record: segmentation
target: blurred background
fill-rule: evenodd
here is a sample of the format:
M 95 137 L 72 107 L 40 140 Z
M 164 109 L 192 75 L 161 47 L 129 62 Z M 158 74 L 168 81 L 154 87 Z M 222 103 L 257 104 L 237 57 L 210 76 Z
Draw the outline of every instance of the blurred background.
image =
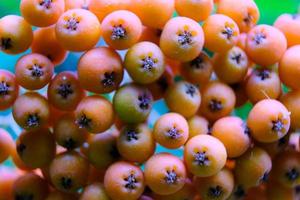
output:
M 276 18 L 283 13 L 297 13 L 299 8 L 300 0 L 254 0 L 257 4 L 261 14 L 259 22 L 261 24 L 268 24 L 272 25 Z M 15 138 L 20 134 L 21 130 L 19 126 L 15 123 L 12 117 L 11 110 L 7 110 L 5 111 L 0 111 L 0 128 L 3 128 L 9 131 L 11 135 Z M 20 15 L 19 6 L 20 0 L 0 0 L 0 17 L 11 14 Z M 30 49 L 28 51 L 22 54 L 16 55 L 7 55 L 1 52 L 0 53 L 0 69 L 6 69 L 14 73 L 14 66 L 16 62 L 22 55 L 30 53 Z M 68 70 L 76 70 L 76 65 L 81 53 L 70 53 L 64 63 L 54 69 L 57 72 Z M 150 116 L 150 127 L 160 114 L 167 112 L 167 109 L 163 101 L 160 101 L 155 103 L 153 111 Z M 238 115 L 244 119 L 245 119 L 251 107 L 250 103 L 246 105 L 239 109 L 235 110 L 235 115 Z M 11 160 L 7 160 L 5 165 L 12 166 Z M 105 45 L 102 40 L 100 40 L 98 46 Z M 173 150 L 173 154 L 181 155 L 181 151 L 174 152 Z M 167 149 L 158 148 L 158 151 L 168 151 Z M 119 53 L 124 56 L 124 51 Z M 40 91 L 41 93 L 45 92 L 45 89 Z M 112 94 L 106 97 L 111 98 Z

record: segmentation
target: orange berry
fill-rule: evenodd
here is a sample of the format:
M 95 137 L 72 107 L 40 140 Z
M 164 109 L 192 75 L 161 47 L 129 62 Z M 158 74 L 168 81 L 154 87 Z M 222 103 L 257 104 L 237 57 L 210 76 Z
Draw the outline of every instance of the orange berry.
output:
M 202 21 L 206 19 L 211 13 L 213 9 L 214 4 L 213 0 L 196 1 L 190 0 L 175 0 L 175 8 L 177 12 L 180 16 L 188 17 L 196 21 Z
M 22 15 L 26 20 L 27 21 L 34 26 L 41 27 L 46 27 L 55 24 L 60 16 L 62 15 L 65 9 L 65 4 L 64 0 L 22 0 L 20 4 L 20 10 Z
M 175 149 L 185 144 L 189 136 L 189 129 L 188 124 L 185 118 L 179 114 L 175 113 L 169 113 L 162 115 L 155 123 L 153 130 L 153 135 L 156 142 L 165 147 L 171 149 Z
M 167 22 L 172 16 L 174 11 L 175 11 L 174 6 L 174 0 L 132 0 L 130 5 L 130 9 L 140 18 L 143 24 L 144 25 L 152 28 L 156 28 L 160 29 L 164 27 L 164 26 Z
M 56 147 L 54 137 L 50 130 L 45 128 L 44 128 L 32 131 L 25 131 L 21 133 L 16 142 L 16 149 L 19 156 L 26 166 L 27 166 L 31 168 L 39 168 L 44 167 L 49 165 L 52 160 L 55 156 L 56 151 Z
M 276 100 L 270 99 L 266 99 L 260 101 L 254 105 L 248 116 L 247 123 L 250 130 L 251 135 L 255 139 L 260 142 L 273 142 L 278 140 L 286 135 L 290 127 L 290 113 L 283 104 Z
M 4 162 L 8 157 L 12 155 L 13 151 L 13 150 L 15 146 L 12 136 L 5 130 L 1 128 L 0 129 L 0 163 Z
M 169 195 L 174 193 L 178 191 L 183 188 L 185 183 L 187 174 L 186 169 L 182 160 L 175 156 L 168 153 L 161 153 L 152 156 L 146 163 L 144 172 L 146 184 L 151 190 L 157 194 L 162 195 Z
M 205 40 L 204 46 L 210 50 L 216 52 L 224 52 L 232 48 L 237 42 L 237 41 L 239 34 L 239 29 L 236 23 L 229 17 L 225 15 L 219 14 L 215 14 L 210 16 L 204 21 L 203 28 Z
M 110 128 L 113 123 L 114 119 L 114 114 L 112 104 L 107 100 L 103 97 L 94 95 L 95 96 L 90 96 L 83 98 L 81 102 L 78 105 L 75 111 L 76 124 L 77 124 L 79 128 L 84 128 L 88 131 L 92 133 L 100 133 Z
M 214 56 L 214 71 L 219 79 L 224 82 L 228 84 L 231 84 L 238 83 L 244 80 L 248 70 L 248 58 L 246 54 L 241 48 L 237 47 L 234 47 L 223 53 L 219 53 Z
M 226 149 L 222 142 L 218 139 L 209 135 L 197 135 L 190 139 L 186 144 L 184 150 L 184 159 L 188 170 L 194 175 L 200 177 L 208 177 L 214 175 L 220 171 L 225 165 L 227 157 Z
M 252 28 L 249 32 L 247 37 L 246 48 L 246 52 L 248 56 L 252 61 L 261 66 L 266 67 L 274 64 L 279 61 L 284 54 L 287 48 L 287 42 L 285 37 L 283 33 L 278 29 L 274 27 L 267 25 L 258 25 Z
M 124 62 L 124 66 L 127 71 L 134 82 L 142 84 L 147 84 L 152 83 L 160 78 L 165 70 L 165 59 L 163 54 L 160 48 L 156 44 L 149 42 L 139 42 L 130 48 L 127 52 L 125 56 Z
M 300 37 L 298 33 L 300 32 L 300 19 L 299 14 L 294 15 L 288 14 L 283 14 L 279 16 L 274 23 L 274 26 L 283 32 L 287 40 L 287 43 L 288 47 L 289 47 L 300 44 Z
M 40 54 L 34 53 L 30 54 L 28 54 L 21 57 L 17 62 L 15 68 L 16 79 L 19 84 L 23 87 L 29 90 L 37 90 L 42 88 L 46 86 L 50 81 L 53 75 L 54 71 L 54 66 L 52 62 L 45 56 Z
M 1 41 L 0 46 L 2 51 L 8 54 L 18 54 L 23 52 L 27 50 L 30 46 L 32 42 L 33 38 L 33 32 L 31 27 L 22 17 L 14 15 L 8 15 L 0 19 L 0 37 Z
M 187 118 L 192 116 L 195 115 L 199 108 L 201 103 L 201 95 L 197 87 L 194 85 L 188 82 L 184 81 L 180 81 L 170 86 L 167 90 L 165 96 L 165 101 L 168 107 L 172 112 L 176 112 Z
M 280 79 L 285 85 L 295 90 L 296 90 L 300 89 L 298 78 L 300 75 L 300 52 L 299 54 L 300 49 L 300 45 L 297 45 L 290 48 L 285 52 L 280 61 L 278 70 Z
M 185 79 L 186 80 L 192 83 L 200 85 L 205 84 L 210 80 L 213 69 L 212 61 L 209 57 L 205 52 L 201 52 L 196 58 L 191 61 L 188 62 L 184 62 L 180 64 L 180 70 L 181 74 Z
M 213 126 L 211 131 L 212 135 L 213 136 L 219 139 L 224 145 L 226 149 L 228 157 L 232 158 L 241 156 L 249 147 L 251 142 L 248 127 L 247 127 L 245 122 L 241 119 L 239 117 L 229 116 L 230 117 L 225 117 L 220 119 L 215 122 Z
M 190 139 L 195 136 L 203 134 L 208 134 L 209 132 L 209 123 L 206 118 L 203 117 L 198 115 L 194 115 L 187 120 L 189 128 L 189 139 Z
M 19 87 L 18 85 L 14 74 L 6 70 L 0 70 L 0 110 L 5 110 L 9 108 L 13 105 L 19 94 Z
M 44 28 L 40 28 L 34 31 L 34 35 L 32 44 L 31 45 L 31 49 L 33 53 L 38 53 L 43 55 L 49 58 L 54 65 L 56 66 L 60 64 L 64 61 L 67 56 L 67 52 L 63 47 L 58 41 L 56 37 L 55 30 L 55 26 L 52 26 Z
M 39 94 L 34 92 L 28 92 L 18 97 L 13 106 L 12 114 L 13 114 L 14 119 L 18 125 L 27 130 L 30 130 L 37 129 L 44 126 L 48 124 L 50 115 L 49 105 L 47 99 Z
M 49 103 L 61 111 L 74 111 L 79 103 L 85 95 L 85 92 L 81 86 L 76 75 L 73 72 L 69 71 L 65 71 L 59 73 L 53 78 L 48 87 L 47 95 Z
M 202 200 L 211 200 L 213 199 L 224 200 L 228 199 L 229 196 L 233 190 L 234 186 L 234 179 L 233 175 L 231 171 L 225 168 L 224 168 L 216 174 L 212 176 L 208 177 L 195 177 L 194 180 L 194 184 L 196 189 L 200 195 Z
M 183 62 L 187 62 L 192 60 L 196 58 L 200 53 L 203 47 L 204 41 L 204 34 L 201 26 L 195 21 L 191 19 L 184 17 L 176 17 L 169 20 L 164 27 L 161 35 L 160 42 L 160 47 L 164 54 L 169 58 Z
M 258 147 L 253 147 L 255 148 L 250 149 L 244 154 L 236 160 L 236 165 L 234 171 L 235 176 L 236 184 L 241 187 L 244 191 L 252 187 L 257 186 L 262 183 L 265 182 L 271 170 L 272 166 L 272 162 L 270 156 L 262 149 Z
M 259 10 L 254 0 L 244 0 L 240 1 L 232 0 L 220 0 L 218 6 L 217 13 L 223 14 L 228 16 L 234 20 L 238 25 L 241 32 L 247 32 L 254 26 L 255 26 L 258 21 L 260 17 L 260 16 Z
M 130 48 L 133 45 L 138 42 L 142 32 L 142 24 L 139 18 L 133 13 L 129 11 L 123 10 L 119 10 L 111 13 L 104 18 L 101 25 L 101 29 L 103 37 L 103 38 L 107 44 L 111 47 L 115 49 L 122 50 Z
M 106 47 L 99 47 L 90 50 L 83 54 L 80 59 L 78 65 L 77 70 L 79 81 L 82 87 L 87 90 L 96 93 L 108 93 L 118 88 L 120 84 L 123 79 L 123 72 L 122 61 L 120 55 L 114 50 L 110 48 Z
M 269 98 L 273 99 L 277 99 L 281 94 L 281 83 L 278 75 L 274 70 L 264 69 L 254 69 L 250 75 L 247 79 L 245 87 L 247 95 L 250 101 L 254 104 L 261 100 Z
M 87 10 L 83 9 L 73 9 L 67 11 L 61 15 L 56 24 L 55 30 L 57 39 L 62 46 L 66 49 L 72 51 L 84 51 L 93 48 L 97 43 L 100 37 L 101 33 L 100 23 L 95 15 L 91 12 Z
M 88 6 L 89 10 L 95 14 L 101 23 L 105 16 L 114 11 L 120 10 L 124 10 L 128 9 L 131 3 L 131 0 L 90 0 Z
M 213 81 L 214 82 L 210 82 L 204 86 L 201 90 L 202 100 L 199 112 L 210 121 L 215 121 L 220 118 L 224 117 L 230 114 L 233 110 L 235 106 L 236 98 L 233 90 L 227 85 L 221 82 Z
M 120 135 L 117 139 L 117 148 L 121 156 L 126 160 L 133 162 L 143 163 L 144 162 L 151 156 L 154 154 L 155 148 L 156 146 L 154 138 L 155 136 L 152 132 L 147 126 L 146 124 L 139 124 L 135 125 L 128 125 L 124 127 L 123 128 L 120 133 Z
M 300 115 L 300 91 L 296 90 L 295 91 L 291 91 L 283 95 L 280 99 L 280 101 L 284 104 L 291 114 L 290 119 L 291 117 L 291 128 L 294 130 L 300 128 L 300 123 L 298 119 L 299 119 Z
M 130 163 L 122 161 L 113 164 L 108 168 L 105 174 L 104 181 L 104 187 L 107 192 L 108 196 L 113 200 L 127 199 L 130 200 L 138 199 L 142 194 L 144 190 L 145 186 L 144 176 L 142 170 L 138 167 Z

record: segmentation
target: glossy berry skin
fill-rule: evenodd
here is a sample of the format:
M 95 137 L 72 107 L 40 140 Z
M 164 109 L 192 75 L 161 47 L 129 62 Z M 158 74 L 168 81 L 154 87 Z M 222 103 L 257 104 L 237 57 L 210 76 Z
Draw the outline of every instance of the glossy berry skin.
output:
M 57 109 L 59 110 L 66 111 L 74 111 L 79 103 L 84 97 L 86 93 L 80 84 L 76 74 L 70 71 L 65 71 L 57 74 L 51 81 L 48 87 L 47 94 L 48 99 L 49 103 Z
M 31 26 L 22 17 L 14 15 L 8 15 L 0 19 L 0 28 L 1 50 L 6 53 L 9 54 L 18 54 L 23 52 L 27 50 L 30 46 L 32 42 L 33 38 L 33 32 Z
M 27 130 L 30 130 L 37 129 L 44 126 L 48 124 L 50 115 L 49 105 L 47 99 L 41 95 L 35 92 L 28 92 L 18 97 L 13 106 L 13 110 L 12 111 L 14 119 L 18 125 Z
M 80 59 L 78 63 L 77 70 L 78 78 L 81 86 L 85 89 L 91 92 L 103 94 L 101 93 L 109 93 L 117 89 L 123 79 L 123 70 L 122 61 L 120 55 L 114 50 L 110 48 L 106 47 L 99 47 L 90 50 L 83 54 Z
M 204 34 L 201 26 L 195 21 L 191 19 L 184 17 L 177 17 L 170 19 L 164 27 L 161 35 L 160 42 L 160 47 L 164 54 L 169 58 L 183 62 L 187 62 L 192 60 L 196 58 L 200 53 L 203 47 L 204 41 Z
M 152 108 L 152 103 L 153 99 L 152 95 L 148 89 L 146 87 L 132 83 L 124 85 L 122 87 L 118 89 L 114 96 L 113 101 L 113 103 L 114 109 L 119 118 L 123 121 L 129 123 L 137 123 L 144 122 L 147 118 Z
M 44 200 L 46 197 L 49 191 L 49 189 L 46 181 L 39 176 L 33 173 L 28 173 L 22 176 L 21 176 L 14 182 L 12 192 L 15 200 L 16 199 L 29 199 Z
M 124 62 L 124 66 L 127 71 L 134 82 L 142 84 L 148 84 L 158 80 L 161 77 L 165 70 L 165 65 L 166 65 L 164 56 L 160 48 L 156 44 L 149 42 L 141 42 L 134 45 L 130 48 L 126 54 Z
M 290 113 L 283 104 L 276 100 L 268 99 L 257 102 L 250 112 L 247 120 L 247 124 L 250 130 L 252 137 L 256 140 L 260 142 L 273 142 L 278 140 L 286 135 L 290 127 Z
M 0 110 L 5 110 L 11 107 L 17 98 L 19 94 L 19 86 L 17 82 L 14 74 L 6 70 L 0 70 Z
M 227 156 L 225 147 L 222 142 L 218 139 L 212 136 L 208 135 L 197 135 L 190 139 L 185 146 L 184 151 L 184 159 L 188 170 L 194 175 L 200 177 L 208 177 L 214 175 L 220 171 L 224 166 L 226 162 Z
M 49 173 L 51 181 L 54 187 L 59 190 L 63 192 L 71 193 L 75 193 L 78 189 L 84 186 L 87 182 L 88 175 L 89 169 L 89 164 L 87 160 L 78 153 L 73 151 L 71 152 L 67 152 L 59 154 L 53 159 L 49 167 Z
M 112 104 L 102 96 L 92 95 L 94 96 L 89 96 L 82 99 L 81 101 L 78 105 L 75 111 L 75 116 L 76 120 L 75 122 L 80 129 L 85 129 L 89 132 L 94 133 L 100 133 L 105 131 L 111 127 L 113 123 L 114 119 L 114 114 Z
M 19 156 L 26 166 L 30 167 L 31 168 L 40 168 L 48 166 L 52 160 L 55 156 L 56 151 L 56 147 L 54 137 L 52 133 L 49 129 L 44 128 L 32 131 L 26 131 L 22 132 L 16 142 L 16 150 Z
M 145 173 L 144 171 L 145 177 L 146 185 L 150 187 L 151 190 L 160 195 L 168 195 L 176 192 L 183 188 L 187 175 L 186 169 L 182 161 L 177 157 L 173 155 L 166 153 L 160 153 L 153 156 L 146 162 L 145 167 Z
M 104 179 L 104 187 L 107 192 L 108 196 L 113 200 L 124 199 L 133 200 L 138 198 L 142 194 L 144 190 L 145 184 L 144 176 L 142 170 L 138 167 L 130 163 L 122 161 L 113 164 L 108 168 L 105 174 Z

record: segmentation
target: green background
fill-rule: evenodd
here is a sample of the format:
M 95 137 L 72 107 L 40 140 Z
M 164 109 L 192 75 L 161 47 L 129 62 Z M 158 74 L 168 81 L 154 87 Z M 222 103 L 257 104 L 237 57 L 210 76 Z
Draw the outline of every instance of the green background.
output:
M 283 13 L 297 13 L 300 0 L 255 0 L 259 8 L 261 16 L 259 22 L 261 24 L 272 24 L 279 15 Z M 0 111 L 0 128 L 3 128 L 9 131 L 15 139 L 21 131 L 20 127 L 14 122 L 11 113 L 11 109 L 4 111 Z M 20 0 L 0 0 L 0 18 L 6 15 L 13 14 L 20 15 L 19 8 L 19 4 Z M 22 54 L 16 55 L 7 55 L 1 52 L 0 53 L 0 69 L 5 69 L 9 70 L 13 72 L 15 63 L 19 57 L 30 52 L 30 49 Z M 75 70 L 78 59 L 81 54 L 79 53 L 70 53 L 68 57 L 65 62 L 61 65 L 56 67 L 54 71 L 58 72 L 66 70 Z M 159 101 L 155 103 L 153 111 L 150 116 L 150 126 L 153 125 L 154 121 L 163 113 L 167 112 L 167 109 L 163 101 Z M 251 104 L 247 104 L 240 109 L 235 110 L 235 114 L 240 116 L 245 119 L 250 108 L 251 108 Z M 180 150 L 176 150 L 171 152 L 177 155 L 181 155 Z M 170 151 L 163 148 L 158 148 L 158 151 Z M 4 165 L 12 165 L 9 159 Z M 98 45 L 104 45 L 103 41 L 101 40 Z M 124 56 L 124 51 L 119 53 Z M 40 91 L 45 93 L 45 89 Z M 111 94 L 109 97 L 111 98 Z

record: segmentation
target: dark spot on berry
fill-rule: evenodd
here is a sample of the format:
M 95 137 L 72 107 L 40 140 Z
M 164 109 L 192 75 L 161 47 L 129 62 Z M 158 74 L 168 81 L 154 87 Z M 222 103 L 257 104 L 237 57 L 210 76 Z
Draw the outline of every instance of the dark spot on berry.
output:
M 272 73 L 268 70 L 264 69 L 265 70 L 261 70 L 257 71 L 257 76 L 260 77 L 260 78 L 262 81 L 266 79 L 269 79 L 271 74 Z
M 142 59 L 142 65 L 141 67 L 146 71 L 151 71 L 154 67 L 155 63 L 156 63 L 158 62 L 151 57 L 149 56 L 145 57 L 147 58 Z
M 63 143 L 63 148 L 64 146 L 67 150 L 71 150 L 75 148 L 76 146 L 76 142 L 73 138 L 70 138 L 66 139 Z
M 229 41 L 232 37 L 234 32 L 232 28 L 227 26 L 225 26 L 224 30 L 222 32 L 223 35 L 226 35 L 226 37 Z
M 22 143 L 21 142 L 18 146 L 17 144 L 17 151 L 19 155 L 22 155 L 26 148 L 26 145 Z
M 116 145 L 113 145 L 109 152 L 109 153 L 112 157 L 117 159 L 118 158 L 120 157 L 119 151 L 117 149 Z
M 136 131 L 134 130 L 130 130 L 126 131 L 126 137 L 127 141 L 138 140 L 138 135 Z
M 209 106 L 210 111 L 215 112 L 219 111 L 223 109 L 222 102 L 218 100 L 214 99 L 212 99 L 209 103 L 208 108 Z
M 278 147 L 280 147 L 284 146 L 287 142 L 286 138 L 284 137 L 283 137 L 279 139 L 278 142 Z
M 29 114 L 27 120 L 27 122 L 26 123 L 28 128 L 30 128 L 37 127 L 39 124 L 39 120 L 40 122 L 39 116 L 36 114 Z
M 296 168 L 292 168 L 292 169 L 286 172 L 285 175 L 288 180 L 292 182 L 299 178 L 299 174 L 300 175 L 298 170 Z
M 252 15 L 251 16 L 249 12 L 247 15 L 243 20 L 248 26 L 251 24 L 253 18 Z
M 194 85 L 190 84 L 185 84 L 186 90 L 185 89 L 186 94 L 191 95 L 189 96 L 194 97 L 195 92 L 196 94 L 196 89 Z
M 16 200 L 34 200 L 34 195 L 32 194 L 16 194 L 15 199 Z
M 88 118 L 87 117 L 85 114 L 83 114 L 76 120 L 76 124 L 80 127 L 78 128 L 90 128 L 92 120 Z
M 176 174 L 174 170 L 170 171 L 168 169 L 166 175 L 164 179 L 167 184 L 175 184 L 178 180 L 177 174 Z
M 160 37 L 161 36 L 162 30 L 160 29 L 156 29 L 156 33 L 155 31 L 156 35 L 156 36 Z
M 57 92 L 62 98 L 67 99 L 69 95 L 73 94 L 74 91 L 73 90 L 71 84 L 63 83 L 65 84 L 60 84 L 57 90 Z
M 116 25 L 114 26 L 112 31 L 111 38 L 112 40 L 116 40 L 123 39 L 126 35 L 126 31 L 124 27 L 120 24 L 121 25 Z
M 223 192 L 222 187 L 217 185 L 216 187 L 210 187 L 208 191 L 208 196 L 213 198 L 218 197 L 220 197 L 221 196 Z
M 245 190 L 244 189 L 241 185 L 238 185 L 235 191 L 234 192 L 234 196 L 240 198 L 245 196 L 246 194 Z
M 69 30 L 76 31 L 78 27 L 79 21 L 80 20 L 78 20 L 74 17 L 71 18 L 67 20 L 67 24 L 66 28 Z
M 167 136 L 171 138 L 172 139 L 177 139 L 181 137 L 183 135 L 181 135 L 179 130 L 175 127 L 173 127 L 167 131 Z
M 160 87 L 162 91 L 166 91 L 169 85 L 167 81 L 167 78 L 163 76 L 162 77 L 158 79 L 157 83 L 159 87 Z
M 185 32 L 179 34 L 178 37 L 178 43 L 183 46 L 190 45 L 192 42 L 192 36 L 191 32 L 187 31 L 183 31 Z
M 41 6 L 45 7 L 46 9 L 50 9 L 51 7 L 52 0 L 43 0 L 38 4 Z
M 205 151 L 201 152 L 198 152 L 194 154 L 194 161 L 195 161 L 197 165 L 201 166 L 208 165 L 209 161 L 208 157 L 207 156 Z
M 270 172 L 265 172 L 261 178 L 260 177 L 260 182 L 262 182 L 263 183 L 268 181 L 269 173 Z
M 134 190 L 137 186 L 136 184 L 139 182 L 137 181 L 135 176 L 133 175 L 135 174 L 131 174 L 126 178 L 124 178 L 125 183 L 126 182 L 125 186 L 127 189 Z
M 266 40 L 266 35 L 262 33 L 259 33 L 255 34 L 255 35 L 253 39 L 257 45 L 261 44 L 262 43 L 265 38 Z
M 12 48 L 12 42 L 11 38 L 1 38 L 1 49 L 3 50 L 7 50 L 11 48 Z
M 190 66 L 193 68 L 198 69 L 203 69 L 205 67 L 204 60 L 201 56 L 199 56 L 197 57 L 190 62 Z
M 249 136 L 250 136 L 251 132 L 250 128 L 246 125 L 245 125 L 244 129 L 244 133 Z
M 114 86 L 115 82 L 114 84 L 115 78 L 115 72 L 111 71 L 113 72 L 106 72 L 104 73 L 104 77 L 101 81 L 101 82 L 105 87 L 109 87 Z
M 149 96 L 145 93 L 139 96 L 138 97 L 139 103 L 139 107 L 143 110 L 148 110 L 150 106 L 151 102 L 151 100 Z
M 68 190 L 72 188 L 73 182 L 71 178 L 66 177 L 62 177 L 61 180 L 61 185 L 64 189 Z
M 9 91 L 9 86 L 6 82 L 2 81 L 1 83 L 0 81 L 0 97 L 7 95 L 8 95 Z
M 273 126 L 272 127 L 272 131 L 279 132 L 283 130 L 284 126 L 283 122 L 279 119 L 278 120 L 272 121 Z
M 44 73 L 42 69 L 42 67 L 37 64 L 34 64 L 34 65 L 29 68 L 29 69 L 31 72 L 31 76 L 36 77 L 34 78 L 39 78 L 44 75 Z
M 296 194 L 300 194 L 300 185 L 299 185 L 295 187 L 295 190 Z
M 240 64 L 242 58 L 242 54 L 241 53 L 237 53 L 237 54 L 232 55 L 230 58 L 236 62 L 238 64 Z

